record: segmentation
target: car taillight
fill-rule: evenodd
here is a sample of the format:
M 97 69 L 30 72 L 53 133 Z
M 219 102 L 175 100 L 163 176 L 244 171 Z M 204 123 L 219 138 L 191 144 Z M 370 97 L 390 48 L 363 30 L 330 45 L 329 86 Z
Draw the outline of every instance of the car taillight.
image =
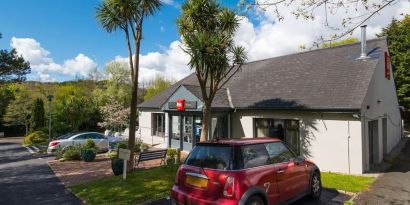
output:
M 175 185 L 178 185 L 178 181 L 179 177 L 180 168 L 179 168 L 176 173 L 175 182 L 174 180 Z
M 226 197 L 232 197 L 234 194 L 234 185 L 235 181 L 233 176 L 228 176 L 226 180 L 223 192 L 223 195 Z
M 61 142 L 57 141 L 53 141 L 50 143 L 50 147 L 53 147 L 59 144 Z

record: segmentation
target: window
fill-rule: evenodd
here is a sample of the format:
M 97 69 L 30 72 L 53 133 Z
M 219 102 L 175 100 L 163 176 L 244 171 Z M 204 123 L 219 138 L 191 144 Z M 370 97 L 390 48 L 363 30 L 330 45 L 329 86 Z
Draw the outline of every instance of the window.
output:
M 93 134 L 89 134 L 91 135 L 91 139 L 102 139 L 106 138 L 102 135 L 97 133 L 91 133 Z M 88 138 L 90 138 L 89 136 Z
M 75 140 L 82 140 L 87 139 L 88 134 L 81 134 L 76 137 L 75 136 Z
M 232 155 L 232 146 L 210 145 L 197 145 L 191 152 L 187 158 L 185 164 L 199 167 L 224 170 L 229 170 L 231 166 L 230 167 Z
M 275 142 L 273 143 L 266 143 L 265 146 L 267 151 L 269 155 L 268 163 L 271 164 L 286 162 L 290 161 L 291 159 L 295 157 L 295 155 L 281 142 Z
M 152 127 L 151 134 L 153 136 L 159 136 L 164 137 L 165 133 L 165 114 L 163 113 L 152 113 L 151 119 L 151 123 Z
M 300 139 L 299 130 L 300 128 L 298 120 L 279 119 L 265 118 L 254 118 L 255 130 L 255 137 L 274 137 L 280 139 L 288 144 L 290 148 L 294 151 L 299 154 L 300 152 Z
M 241 147 L 241 151 L 243 164 L 242 168 L 249 168 L 266 165 L 268 161 L 269 156 L 264 144 L 255 144 L 253 145 L 246 145 Z
M 228 134 L 228 120 L 227 115 L 220 115 L 222 116 L 218 116 L 212 117 L 210 127 L 211 129 L 209 139 L 219 139 L 226 138 Z

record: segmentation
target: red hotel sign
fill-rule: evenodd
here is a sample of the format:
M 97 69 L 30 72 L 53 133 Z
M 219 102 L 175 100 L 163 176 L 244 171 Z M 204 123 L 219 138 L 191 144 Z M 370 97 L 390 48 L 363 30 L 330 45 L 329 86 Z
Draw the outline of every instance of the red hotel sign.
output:
M 390 58 L 387 52 L 384 52 L 385 60 L 385 78 L 389 80 L 390 80 L 390 64 L 391 66 L 390 62 Z
M 185 109 L 185 99 L 177 99 L 176 102 L 176 109 L 180 111 L 184 111 Z

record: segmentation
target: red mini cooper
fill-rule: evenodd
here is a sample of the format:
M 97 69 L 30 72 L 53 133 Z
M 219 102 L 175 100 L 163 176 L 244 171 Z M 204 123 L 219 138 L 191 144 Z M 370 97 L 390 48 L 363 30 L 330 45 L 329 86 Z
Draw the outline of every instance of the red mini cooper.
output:
M 277 204 L 290 203 L 306 195 L 314 199 L 319 199 L 321 194 L 322 188 L 319 168 L 313 163 L 298 156 L 283 142 L 275 138 L 254 138 L 252 139 L 221 140 L 215 141 L 201 142 L 196 145 L 188 156 L 184 164 L 179 167 L 176 177 L 171 196 L 173 204 L 181 204 L 204 205 L 213 204 L 217 205 L 221 204 L 258 205 L 272 205 Z

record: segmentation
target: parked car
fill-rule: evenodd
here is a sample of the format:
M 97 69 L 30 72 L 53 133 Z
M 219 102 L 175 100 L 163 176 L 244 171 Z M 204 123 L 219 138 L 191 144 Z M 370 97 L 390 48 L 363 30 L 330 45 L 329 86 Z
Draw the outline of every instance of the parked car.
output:
M 96 132 L 85 132 L 81 133 L 69 133 L 59 137 L 57 139 L 50 142 L 47 151 L 48 154 L 52 153 L 58 149 L 59 147 L 63 149 L 67 146 L 71 145 L 80 144 L 85 144 L 87 140 L 87 139 L 91 139 L 94 141 L 98 148 L 101 152 L 110 150 L 109 149 L 109 142 L 108 138 L 104 135 Z
M 198 143 L 190 153 L 184 163 L 179 167 L 171 194 L 172 204 L 198 204 L 205 205 L 209 204 L 240 205 L 272 205 L 286 203 L 290 203 L 306 195 L 314 199 L 320 199 L 322 188 L 319 168 L 314 163 L 296 155 L 285 143 L 275 138 L 253 138 L 251 139 L 225 140 L 202 142 Z

